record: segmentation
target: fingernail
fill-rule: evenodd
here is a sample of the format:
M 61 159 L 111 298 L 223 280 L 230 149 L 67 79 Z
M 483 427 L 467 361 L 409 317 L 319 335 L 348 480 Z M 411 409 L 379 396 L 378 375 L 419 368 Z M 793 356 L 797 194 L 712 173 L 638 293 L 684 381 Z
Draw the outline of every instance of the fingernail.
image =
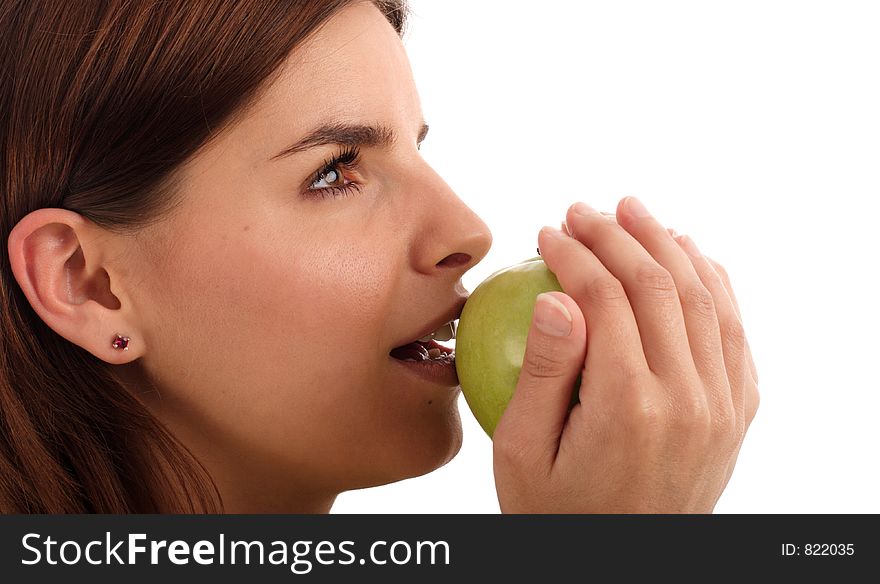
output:
M 543 226 L 541 231 L 550 237 L 555 239 L 559 239 L 565 236 L 563 232 L 558 229 L 554 228 L 550 226 Z
M 589 215 L 596 214 L 596 211 L 591 207 L 582 202 L 578 202 L 571 207 L 575 213 L 581 215 L 585 215 L 583 216 Z
M 629 213 L 637 218 L 641 218 L 648 217 L 650 214 L 643 204 L 635 197 L 628 197 L 625 206 Z
M 549 336 L 558 337 L 564 337 L 570 334 L 572 327 L 572 319 L 571 315 L 565 306 L 551 294 L 547 293 L 542 293 L 537 296 L 535 310 L 535 323 L 538 329 Z
M 678 236 L 679 234 L 672 228 L 667 229 L 667 230 L 673 238 L 679 237 Z
M 697 257 L 702 256 L 700 251 L 692 239 L 686 235 L 682 235 L 677 240 L 681 246 L 689 255 Z

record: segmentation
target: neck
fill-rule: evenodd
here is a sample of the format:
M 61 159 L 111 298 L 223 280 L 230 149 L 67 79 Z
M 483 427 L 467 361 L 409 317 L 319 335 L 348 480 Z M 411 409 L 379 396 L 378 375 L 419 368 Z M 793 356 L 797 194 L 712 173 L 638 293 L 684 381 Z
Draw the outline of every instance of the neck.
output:
M 223 512 L 232 514 L 329 514 L 337 494 L 328 494 L 324 495 L 314 494 L 305 495 L 298 493 L 292 495 L 289 488 L 282 493 L 275 494 L 266 490 L 259 490 L 252 492 L 247 492 L 251 489 L 224 489 L 222 485 L 218 484 L 223 498 Z

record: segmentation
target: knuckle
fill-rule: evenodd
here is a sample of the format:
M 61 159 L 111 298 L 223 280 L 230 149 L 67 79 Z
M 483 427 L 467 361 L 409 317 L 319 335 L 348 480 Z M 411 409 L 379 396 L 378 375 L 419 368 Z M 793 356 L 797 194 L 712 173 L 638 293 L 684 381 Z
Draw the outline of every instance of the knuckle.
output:
M 756 384 L 750 384 L 747 388 L 747 392 L 745 404 L 746 404 L 746 409 L 745 413 L 746 417 L 746 427 L 750 425 L 756 414 L 760 404 L 760 394 Z
M 724 407 L 712 417 L 712 434 L 716 441 L 723 444 L 733 444 L 738 443 L 740 432 L 739 425 L 733 411 L 730 407 Z
M 735 443 L 737 446 L 743 442 L 747 428 L 745 421 L 742 417 L 736 418 L 735 429 Z
M 493 458 L 498 461 L 510 466 L 518 466 L 524 464 L 528 457 L 528 452 L 526 446 L 519 440 L 514 438 L 514 434 L 505 426 L 504 428 L 499 424 L 493 435 Z
M 715 270 L 725 281 L 729 280 L 728 274 L 725 268 L 721 264 L 716 261 L 708 257 L 706 258 Z
M 683 290 L 680 297 L 684 309 L 703 317 L 712 318 L 716 318 L 716 310 L 714 298 L 707 288 L 701 284 L 695 284 L 689 286 Z
M 618 354 L 610 356 L 609 365 L 616 373 L 616 378 L 622 390 L 639 392 L 643 388 L 648 386 L 652 381 L 650 377 L 650 372 L 645 370 L 623 355 Z
M 659 434 L 666 423 L 666 417 L 661 407 L 655 399 L 643 396 L 633 401 L 630 413 L 636 428 L 639 433 L 648 435 Z
M 535 378 L 554 378 L 558 377 L 567 370 L 568 364 L 563 353 L 559 351 L 555 351 L 541 342 L 535 347 L 530 347 L 531 350 L 527 350 L 523 359 L 523 370 L 527 371 L 529 375 Z
M 727 339 L 728 343 L 739 353 L 745 353 L 746 347 L 746 337 L 744 327 L 739 319 L 734 318 L 724 322 L 721 326 L 721 332 L 723 337 Z
M 587 296 L 596 301 L 600 302 L 618 302 L 627 298 L 625 290 L 620 281 L 616 277 L 610 276 L 602 276 L 589 283 L 585 292 Z
M 670 425 L 679 431 L 696 434 L 707 434 L 710 427 L 711 417 L 709 413 L 708 406 L 704 397 L 696 394 L 690 394 L 677 400 L 672 410 L 670 418 Z
M 647 291 L 653 295 L 662 298 L 669 298 L 677 294 L 677 291 L 674 280 L 670 272 L 655 262 L 649 261 L 644 261 L 636 268 L 635 275 L 635 281 L 639 284 L 642 289 Z

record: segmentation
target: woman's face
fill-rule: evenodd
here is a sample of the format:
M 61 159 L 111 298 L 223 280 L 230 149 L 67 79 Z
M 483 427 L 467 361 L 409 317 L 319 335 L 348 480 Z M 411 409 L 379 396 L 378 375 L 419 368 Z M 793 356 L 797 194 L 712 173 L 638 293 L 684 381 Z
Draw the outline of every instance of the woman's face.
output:
M 242 118 L 182 169 L 183 204 L 171 218 L 135 237 L 116 267 L 138 320 L 144 357 L 125 367 L 126 374 L 156 387 L 145 394 L 153 411 L 173 429 L 213 473 L 229 510 L 285 510 L 353 488 L 381 484 L 426 473 L 447 462 L 458 451 L 462 439 L 457 407 L 458 389 L 418 377 L 388 355 L 391 349 L 414 339 L 429 325 L 459 305 L 465 293 L 459 278 L 487 254 L 492 238 L 486 226 L 451 190 L 421 157 L 418 148 L 425 123 L 404 48 L 393 28 L 371 3 L 358 3 L 339 12 L 286 62 L 283 73 Z M 347 146 L 314 139 L 287 156 L 275 156 L 327 126 L 378 128 L 384 133 L 354 132 L 352 141 L 362 141 L 357 168 L 338 167 L 316 182 L 316 175 Z

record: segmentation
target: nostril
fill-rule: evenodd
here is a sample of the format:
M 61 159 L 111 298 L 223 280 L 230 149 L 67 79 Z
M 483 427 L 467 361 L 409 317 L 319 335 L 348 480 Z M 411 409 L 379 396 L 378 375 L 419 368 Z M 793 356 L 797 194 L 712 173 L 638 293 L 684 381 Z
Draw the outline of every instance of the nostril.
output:
M 455 253 L 451 254 L 438 263 L 439 266 L 450 267 L 458 267 L 468 263 L 472 260 L 472 256 L 468 254 L 464 253 Z

